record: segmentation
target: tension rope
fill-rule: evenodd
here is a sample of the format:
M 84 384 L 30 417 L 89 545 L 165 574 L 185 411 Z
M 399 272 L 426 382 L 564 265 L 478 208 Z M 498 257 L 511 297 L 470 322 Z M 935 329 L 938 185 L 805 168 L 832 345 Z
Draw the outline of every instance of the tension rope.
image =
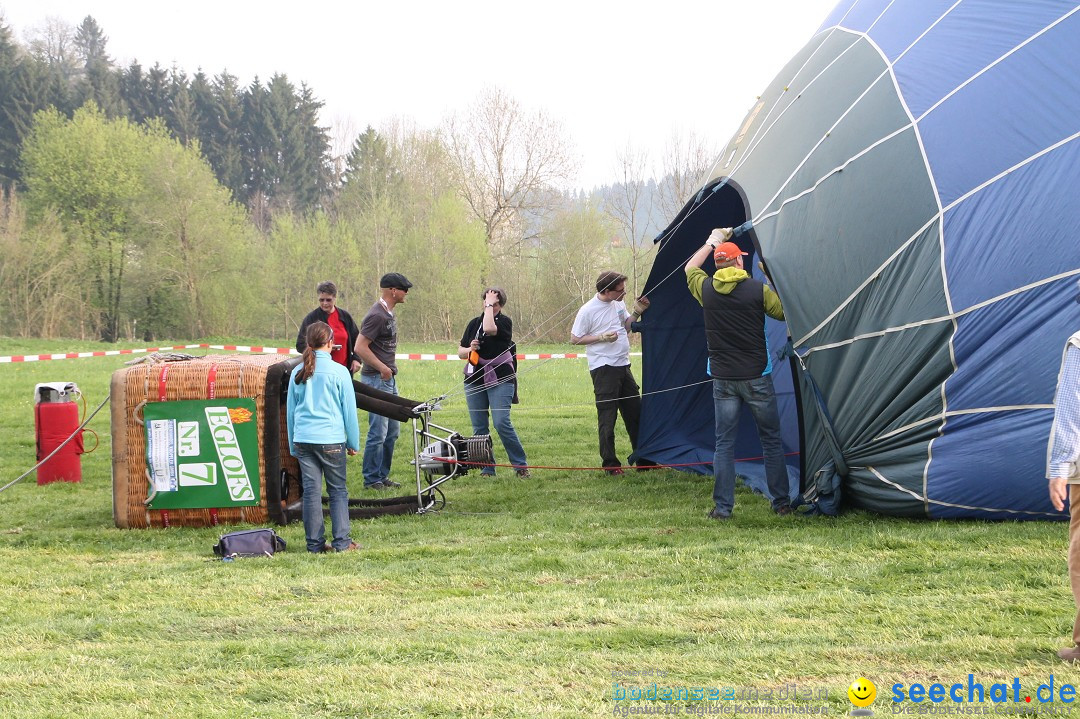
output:
M 511 469 L 537 469 L 567 471 L 605 471 L 615 469 L 625 470 L 630 469 L 641 471 L 648 471 L 660 469 L 689 467 L 711 465 L 711 461 L 681 463 L 655 464 L 642 466 L 628 465 L 621 465 L 617 467 L 604 466 L 594 467 L 559 466 L 531 465 L 518 465 L 495 463 L 474 462 L 448 457 L 434 457 L 433 460 L 451 464 L 456 464 L 471 467 L 501 467 Z M 765 460 L 764 456 L 736 458 L 735 463 Z M 784 457 L 799 456 L 799 452 L 784 453 Z
M 748 150 L 739 160 L 731 172 L 718 184 L 710 192 L 715 193 L 727 185 L 730 176 L 746 163 L 760 144 L 761 140 L 775 124 L 776 120 L 766 126 L 773 113 L 780 104 L 783 94 L 774 101 L 765 117 L 756 129 L 747 146 Z M 657 236 L 648 252 L 658 252 L 663 249 L 664 245 L 682 225 L 690 217 L 704 205 L 701 199 L 707 190 L 703 186 L 697 193 L 697 201 L 678 222 L 675 226 Z M 569 318 L 569 309 L 577 305 L 577 300 L 571 300 L 513 344 L 514 351 L 531 336 L 538 336 L 542 327 L 549 324 L 553 325 L 558 321 L 564 321 Z M 695 250 L 681 263 L 676 265 L 674 269 L 653 286 L 650 291 L 661 286 L 682 269 L 697 251 Z M 430 401 L 435 402 L 454 398 L 460 395 L 465 397 L 470 392 L 469 388 L 462 387 L 451 390 Z M 515 372 L 513 382 L 518 377 L 536 371 L 551 360 L 547 359 L 524 371 Z M 735 238 L 752 229 L 755 220 L 751 219 L 736 228 Z M 802 73 L 822 45 L 818 46 L 792 77 L 792 82 Z M 683 387 L 658 390 L 648 394 L 657 394 L 662 392 L 679 390 L 693 385 L 687 385 Z M 717 157 L 706 176 L 711 176 L 721 158 Z M 627 397 L 624 397 L 605 401 L 618 401 Z M 645 291 L 641 296 L 648 297 L 649 291 Z M 835 28 L 831 28 L 830 35 L 835 32 Z M 504 380 L 498 380 L 495 384 L 500 384 Z M 786 113 L 786 108 L 780 114 Z
M 505 382 L 516 381 L 520 377 L 535 372 L 550 362 L 553 358 L 547 358 L 524 370 L 517 370 L 512 376 L 500 379 L 490 385 L 479 388 L 472 388 L 461 385 L 428 400 L 432 403 L 436 403 L 446 400 L 452 400 L 459 396 L 467 396 L 472 393 L 486 390 Z M 567 303 L 554 314 L 531 331 L 525 334 L 524 340 L 535 334 L 539 328 L 550 321 L 565 321 L 570 315 L 568 308 L 573 308 L 577 306 L 577 300 L 573 300 Z M 704 381 L 676 387 L 657 390 L 639 395 L 643 396 L 675 391 L 707 383 L 712 380 Z M 652 289 L 656 289 L 673 276 L 694 256 L 696 249 L 674 270 L 654 285 Z M 566 405 L 557 405 L 549 408 L 595 405 L 596 401 Z M 750 229 L 750 223 L 745 223 L 736 229 L 738 236 Z M 615 402 L 631 398 L 627 396 L 606 400 L 599 400 L 603 402 Z M 520 341 L 514 341 L 511 351 L 515 352 L 520 345 Z M 648 292 L 641 295 L 647 298 Z M 534 409 L 544 409 L 542 406 Z
M 17 478 L 0 488 L 0 493 L 24 479 L 50 459 L 77 436 L 108 402 L 111 397 L 107 394 L 103 400 L 69 437 L 48 455 Z M 713 188 L 711 192 L 715 193 L 727 184 L 729 177 L 747 161 L 760 143 L 759 134 L 765 129 L 763 137 L 775 122 L 764 128 L 775 109 L 779 104 L 780 97 L 778 97 L 748 144 L 748 152 L 737 162 L 735 167 L 723 181 Z M 664 232 L 656 239 L 646 254 L 662 250 L 665 243 L 682 225 L 691 216 L 704 205 L 700 200 L 681 218 L 674 228 Z M 541 328 L 550 323 L 553 325 L 557 320 L 565 321 L 569 316 L 568 308 L 574 307 L 578 301 L 572 300 L 566 304 L 546 319 L 542 321 L 524 336 L 528 339 L 529 335 L 538 336 Z M 516 411 L 529 411 L 595 405 L 597 401 L 535 407 L 524 409 L 520 408 Z M 516 371 L 512 377 L 497 381 L 496 385 L 505 381 L 516 381 L 518 377 L 536 371 L 552 360 L 550 359 L 540 360 L 538 364 L 522 372 Z M 663 389 L 641 394 L 641 397 L 686 389 L 711 382 L 711 380 L 704 380 L 700 382 L 675 387 Z M 428 403 L 435 404 L 442 400 L 452 399 L 458 395 L 464 395 L 468 393 L 469 389 L 463 386 L 435 398 L 430 399 Z M 652 289 L 662 286 L 668 280 L 693 257 L 693 253 L 680 265 L 676 265 L 675 269 L 654 285 Z M 537 469 L 580 470 L 591 471 L 598 468 L 532 466 Z M 710 463 L 695 463 L 660 465 L 655 467 L 672 467 L 697 466 Z M 818 49 L 815 50 L 793 77 L 798 77 Z M 711 176 L 721 158 L 717 157 L 707 174 Z M 617 402 L 630 397 L 621 397 L 609 400 L 601 400 L 598 402 Z M 752 228 L 753 220 L 742 225 L 746 229 Z M 705 190 L 704 186 L 698 193 L 698 198 L 702 197 Z M 516 350 L 520 343 L 515 342 L 511 345 Z M 755 458 L 735 460 L 738 461 L 752 461 Z M 642 296 L 647 297 L 649 293 L 643 291 Z M 495 464 L 491 466 L 511 466 Z M 835 27 L 829 33 L 835 32 Z M 464 461 L 460 464 L 469 464 Z M 771 214 L 777 214 L 778 210 Z
M 0 488 L 0 492 L 3 492 L 29 475 L 44 464 L 75 438 L 109 401 L 111 395 L 107 394 L 105 398 L 98 406 L 73 432 L 70 436 L 66 439 L 44 458 L 24 473 L 4 486 Z

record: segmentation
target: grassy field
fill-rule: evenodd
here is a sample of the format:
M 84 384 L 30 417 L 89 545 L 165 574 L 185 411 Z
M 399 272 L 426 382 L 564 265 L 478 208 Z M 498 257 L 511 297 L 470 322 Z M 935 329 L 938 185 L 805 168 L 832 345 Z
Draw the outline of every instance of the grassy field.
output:
M 732 522 L 709 522 L 711 478 L 667 470 L 613 477 L 598 472 L 536 470 L 533 479 L 464 477 L 445 485 L 449 504 L 442 513 L 353 522 L 353 537 L 365 546 L 359 554 L 308 555 L 299 524 L 279 529 L 290 549 L 269 560 L 215 561 L 210 549 L 223 529 L 119 530 L 112 523 L 108 411 L 91 423 L 101 447 L 83 458 L 83 483 L 36 486 L 33 475 L 0 495 L 0 637 L 0 717 L 565 717 L 627 715 L 646 708 L 686 716 L 740 706 L 820 708 L 832 716 L 852 711 L 845 689 L 861 675 L 878 684 L 877 714 L 892 714 L 891 685 L 981 682 L 985 687 L 1018 679 L 1028 696 L 1053 675 L 1056 686 L 1080 683 L 1080 672 L 1053 656 L 1069 635 L 1074 613 L 1065 570 L 1065 524 L 902 521 L 853 511 L 837 519 L 773 516 L 764 499 L 740 488 Z M 590 385 L 582 359 L 523 363 L 522 400 L 513 417 L 533 465 L 592 466 L 598 463 Z M 38 381 L 75 381 L 93 409 L 105 397 L 110 376 L 129 357 L 110 357 L 0 365 L 0 486 L 34 464 L 32 388 Z M 460 365 L 453 362 L 401 362 L 402 395 L 424 398 L 459 388 Z M 655 684 L 660 689 L 731 689 L 735 702 L 632 701 L 617 692 Z M 0 341 L 0 355 L 97 349 L 88 343 Z M 438 423 L 470 433 L 460 394 L 438 415 Z M 395 479 L 409 481 L 412 442 L 404 431 L 395 460 Z M 760 699 L 793 684 L 815 700 Z M 350 486 L 360 494 L 360 456 L 350 460 Z

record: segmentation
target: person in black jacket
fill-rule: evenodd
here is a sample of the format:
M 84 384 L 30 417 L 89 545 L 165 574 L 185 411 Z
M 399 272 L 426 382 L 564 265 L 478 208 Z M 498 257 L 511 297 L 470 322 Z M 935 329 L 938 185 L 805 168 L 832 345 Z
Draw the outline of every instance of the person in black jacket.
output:
M 525 451 L 510 418 L 511 404 L 517 401 L 517 374 L 516 347 L 512 337 L 512 319 L 501 311 L 507 303 L 506 291 L 498 286 L 484 290 L 481 296 L 483 303 L 482 314 L 469 322 L 458 346 L 458 357 L 466 361 L 464 368 L 464 387 L 474 435 L 489 435 L 489 415 L 517 476 L 527 478 L 531 476 Z M 495 466 L 481 468 L 480 475 L 495 477 Z
M 735 467 L 734 448 L 741 406 L 747 404 L 756 423 L 763 451 L 767 484 L 774 512 L 781 515 L 790 514 L 788 475 L 783 456 L 780 419 L 772 379 L 772 363 L 765 331 L 765 316 L 783 320 L 784 314 L 780 299 L 771 288 L 750 276 L 743 267 L 743 250 L 730 240 L 734 234 L 731 228 L 715 229 L 706 242 L 685 265 L 688 288 L 703 308 L 708 354 L 708 372 L 713 381 L 716 440 L 714 458 L 714 507 L 708 514 L 709 518 L 721 520 L 730 518 L 734 506 Z M 700 267 L 712 254 L 717 270 L 711 278 Z
M 334 361 L 346 367 L 352 375 L 361 368 L 360 358 L 355 354 L 354 347 L 359 334 L 359 328 L 349 313 L 336 306 L 337 288 L 333 282 L 325 281 L 318 284 L 316 289 L 318 297 L 319 306 L 307 315 L 300 325 L 296 343 L 296 350 L 302 354 L 306 346 L 305 334 L 308 326 L 317 321 L 328 323 L 333 331 L 333 350 L 330 355 Z

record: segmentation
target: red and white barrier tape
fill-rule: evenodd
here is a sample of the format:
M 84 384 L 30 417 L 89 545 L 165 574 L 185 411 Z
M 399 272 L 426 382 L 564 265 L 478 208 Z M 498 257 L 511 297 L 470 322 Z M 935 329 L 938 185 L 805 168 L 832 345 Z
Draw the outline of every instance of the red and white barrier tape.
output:
M 179 350 L 208 348 L 208 345 L 193 344 L 189 345 L 136 349 L 128 349 L 101 351 L 28 355 L 0 356 L 0 363 L 27 362 L 66 359 L 97 357 L 138 354 Z
M 134 349 L 25 355 L 0 356 L 0 363 L 34 362 L 39 361 L 141 354 L 167 351 L 172 351 L 192 349 L 207 349 L 269 354 L 296 355 L 296 351 L 291 348 L 279 348 L 255 346 L 230 345 L 190 344 L 184 345 Z M 526 353 L 517 355 L 517 360 L 578 359 L 585 358 L 585 353 Z M 439 360 L 462 361 L 456 355 L 442 354 L 411 353 L 394 355 L 397 360 Z M 637 357 L 641 353 L 630 353 Z

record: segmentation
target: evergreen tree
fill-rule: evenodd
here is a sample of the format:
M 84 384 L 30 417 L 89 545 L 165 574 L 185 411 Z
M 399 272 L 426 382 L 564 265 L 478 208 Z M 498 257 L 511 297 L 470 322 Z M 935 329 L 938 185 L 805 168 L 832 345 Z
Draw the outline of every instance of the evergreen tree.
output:
M 302 198 L 305 208 L 316 207 L 329 194 L 333 181 L 333 171 L 328 128 L 319 126 L 318 114 L 324 103 L 316 99 L 312 91 L 306 84 L 302 84 L 298 105 L 298 121 L 302 129 L 304 140 L 302 159 L 303 159 L 305 180 L 302 190 Z
M 300 120 L 298 109 L 298 98 L 292 85 L 284 74 L 275 74 L 268 83 L 264 118 L 268 123 L 265 127 L 267 141 L 272 137 L 275 141 L 268 146 L 274 149 L 264 155 L 268 160 L 267 194 L 272 206 L 301 211 L 305 208 L 305 145 L 304 128 Z
M 71 111 L 61 75 L 50 67 L 44 60 L 21 52 L 17 46 L 14 53 L 0 51 L 7 59 L 0 59 L 0 63 L 7 72 L 6 80 L 0 86 L 0 125 L 4 126 L 0 134 L 0 183 L 6 184 L 11 181 L 21 183 L 21 166 L 18 158 L 23 140 L 32 130 L 35 114 L 44 109 L 52 107 L 66 114 Z
M 120 71 L 119 80 L 119 89 L 122 100 L 125 104 L 128 118 L 132 121 L 140 124 L 153 117 L 153 111 L 147 85 L 147 79 L 140 64 L 136 61 L 132 61 L 128 67 Z
M 329 141 L 326 129 L 317 125 L 317 114 L 322 105 L 305 86 L 299 94 L 284 74 L 277 74 L 264 86 L 256 79 L 244 94 L 244 157 L 248 180 L 244 199 L 251 208 L 283 208 L 301 213 L 317 207 L 329 186 Z
M 87 101 L 92 101 L 109 117 L 116 117 L 124 114 L 124 105 L 121 99 L 119 77 L 114 73 L 112 61 L 107 54 L 106 47 L 108 39 L 92 16 L 87 16 L 75 31 L 73 42 L 76 57 L 82 62 L 81 80 L 77 85 L 75 92 L 76 103 L 81 106 Z
M 171 82 L 169 114 L 167 118 L 169 128 L 174 136 L 185 146 L 190 146 L 193 141 L 199 140 L 200 128 L 200 120 L 198 110 L 188 88 L 187 78 L 183 73 L 174 69 L 171 74 Z
M 142 122 L 154 118 L 167 118 L 171 115 L 172 89 L 172 83 L 168 72 L 157 63 L 146 73 L 144 84 L 147 107 L 147 114 Z
M 73 42 L 76 55 L 87 66 L 98 64 L 108 67 L 112 65 L 111 59 L 108 57 L 106 49 L 108 39 L 94 18 L 88 15 L 77 28 L 75 32 Z
M 219 181 L 232 192 L 234 198 L 241 202 L 246 202 L 246 185 L 247 175 L 245 169 L 243 135 L 244 129 L 243 108 L 240 89 L 236 77 L 224 72 L 215 77 L 210 86 L 210 107 L 205 114 L 209 131 L 203 149 Z
M 144 124 L 155 118 L 170 119 L 172 114 L 173 82 L 169 72 L 157 63 L 147 71 L 136 61 L 134 61 L 119 75 L 119 90 L 122 101 L 126 106 L 128 119 L 138 124 Z
M 241 142 L 245 180 L 240 199 L 250 208 L 256 207 L 265 209 L 268 204 L 272 181 L 274 160 L 278 153 L 279 141 L 269 109 L 269 94 L 256 76 L 242 96 L 243 118 Z
M 205 156 L 211 141 L 214 125 L 214 104 L 213 91 L 206 74 L 199 70 L 192 78 L 188 86 L 187 90 L 192 102 L 198 126 L 198 140 Z
M 345 188 L 342 193 L 340 202 L 358 204 L 362 207 L 370 207 L 383 198 L 399 196 L 402 188 L 403 178 L 400 166 L 387 140 L 370 125 L 354 142 L 346 161 L 346 168 L 344 179 Z
M 15 99 L 13 95 L 16 75 L 19 63 L 19 48 L 13 38 L 9 27 L 0 20 L 0 192 L 12 185 L 17 180 L 17 165 L 20 139 L 15 127 L 9 116 L 14 110 Z

